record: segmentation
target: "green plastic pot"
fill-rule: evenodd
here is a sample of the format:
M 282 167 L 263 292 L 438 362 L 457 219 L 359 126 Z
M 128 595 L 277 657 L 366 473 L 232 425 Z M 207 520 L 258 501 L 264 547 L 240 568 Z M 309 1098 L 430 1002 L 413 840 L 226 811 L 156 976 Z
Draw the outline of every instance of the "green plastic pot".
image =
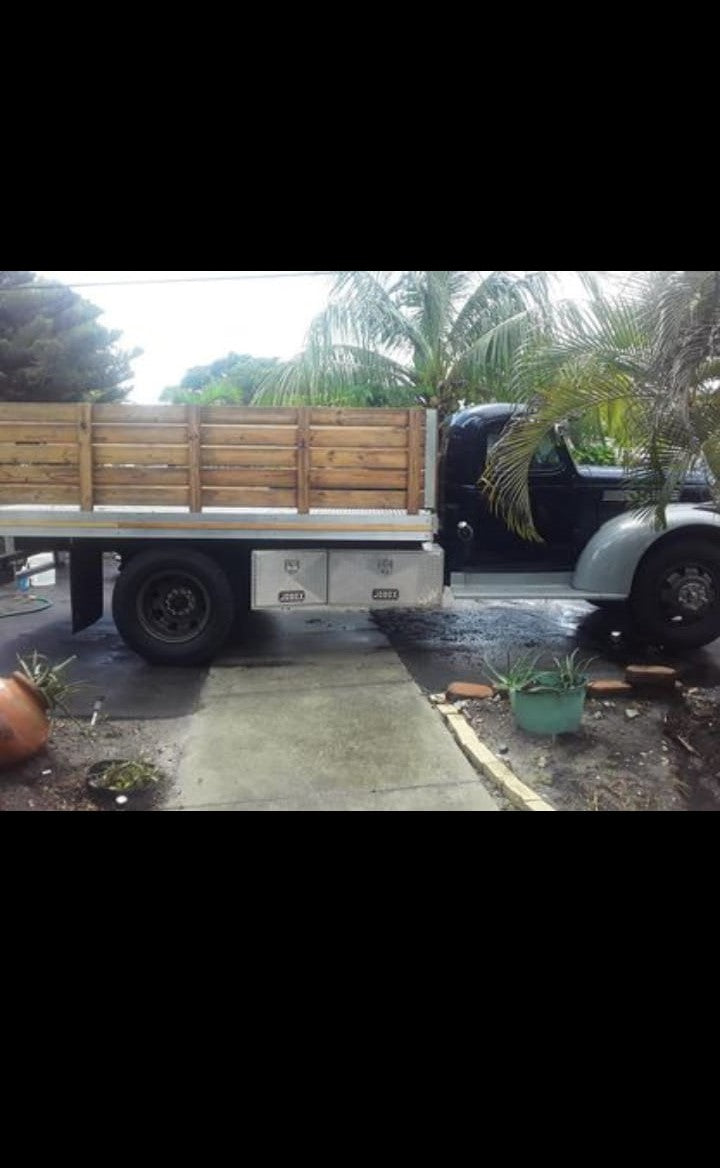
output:
M 580 728 L 586 699 L 587 684 L 568 690 L 510 691 L 510 701 L 517 725 L 526 732 L 543 735 L 552 735 L 577 732 Z M 539 685 L 552 683 L 552 676 L 546 681 L 541 674 L 537 680 Z

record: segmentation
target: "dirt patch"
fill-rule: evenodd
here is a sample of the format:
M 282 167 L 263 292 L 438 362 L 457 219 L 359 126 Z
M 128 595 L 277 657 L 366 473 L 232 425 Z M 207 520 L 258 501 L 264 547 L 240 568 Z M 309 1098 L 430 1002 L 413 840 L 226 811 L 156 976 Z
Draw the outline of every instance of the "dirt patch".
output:
M 685 692 L 669 698 L 588 701 L 580 733 L 550 737 L 533 736 L 517 728 L 507 699 L 467 703 L 463 711 L 480 738 L 524 781 L 559 811 L 720 811 L 720 759 L 717 748 L 720 725 L 720 688 L 713 690 Z
M 98 812 L 117 811 L 118 807 L 111 796 L 91 793 L 86 784 L 89 767 L 98 762 L 111 759 L 147 762 L 162 772 L 163 780 L 146 792 L 129 797 L 125 811 L 151 811 L 161 809 L 173 781 L 184 735 L 185 719 L 154 721 L 101 721 L 92 730 L 88 724 L 58 718 L 54 723 L 48 747 L 35 757 L 20 766 L 0 772 L 0 812 L 19 811 L 67 812 L 72 811 Z

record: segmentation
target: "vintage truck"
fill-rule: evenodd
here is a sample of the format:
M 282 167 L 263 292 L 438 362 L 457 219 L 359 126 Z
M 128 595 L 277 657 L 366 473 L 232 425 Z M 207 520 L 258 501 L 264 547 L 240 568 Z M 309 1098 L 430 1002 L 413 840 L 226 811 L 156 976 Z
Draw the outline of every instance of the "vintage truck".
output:
M 262 409 L 80 404 L 0 404 L 0 535 L 5 541 L 5 567 L 41 551 L 69 551 L 74 631 L 88 627 L 104 613 L 104 556 L 114 552 L 123 567 L 114 586 L 112 615 L 127 645 L 153 663 L 194 664 L 210 660 L 246 611 L 339 608 L 407 608 L 440 606 L 446 586 L 463 598 L 574 598 L 600 605 L 628 604 L 639 636 L 675 650 L 701 646 L 720 636 L 720 515 L 712 508 L 708 483 L 700 474 L 687 480 L 662 529 L 627 508 L 629 494 L 620 469 L 578 467 L 560 431 L 550 433 L 536 455 L 529 475 L 534 514 L 543 543 L 522 542 L 491 512 L 479 483 L 487 455 L 518 407 L 501 404 L 477 406 L 458 413 L 439 431 L 436 413 L 414 409 Z

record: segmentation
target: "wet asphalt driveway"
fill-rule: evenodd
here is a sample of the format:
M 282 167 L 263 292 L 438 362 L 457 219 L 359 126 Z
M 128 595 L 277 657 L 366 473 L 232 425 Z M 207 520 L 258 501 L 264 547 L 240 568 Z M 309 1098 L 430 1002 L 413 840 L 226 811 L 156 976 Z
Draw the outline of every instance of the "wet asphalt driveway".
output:
M 383 612 L 374 617 L 419 685 L 429 692 L 442 692 L 452 680 L 482 680 L 484 659 L 499 669 L 518 656 L 542 654 L 545 659 L 568 654 L 577 648 L 581 659 L 593 658 L 591 676 L 621 677 L 627 663 L 650 663 L 675 665 L 687 685 L 708 686 L 720 684 L 720 640 L 708 648 L 677 657 L 639 644 L 623 611 L 610 614 L 584 602 L 548 601 L 479 602 L 447 599 L 445 609 L 435 612 Z

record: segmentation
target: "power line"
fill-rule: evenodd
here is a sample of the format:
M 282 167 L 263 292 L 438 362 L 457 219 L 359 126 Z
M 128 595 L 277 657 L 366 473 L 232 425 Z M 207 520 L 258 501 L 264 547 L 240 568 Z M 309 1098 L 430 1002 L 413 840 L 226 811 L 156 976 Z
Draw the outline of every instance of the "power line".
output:
M 265 280 L 324 277 L 336 275 L 335 271 L 303 271 L 299 272 L 264 273 L 247 273 L 242 275 L 224 276 L 162 278 L 145 280 L 51 283 L 41 283 L 23 284 L 5 288 L 0 285 L 0 293 L 19 291 L 42 291 L 63 289 L 98 288 L 115 288 L 226 282 L 239 282 Z

